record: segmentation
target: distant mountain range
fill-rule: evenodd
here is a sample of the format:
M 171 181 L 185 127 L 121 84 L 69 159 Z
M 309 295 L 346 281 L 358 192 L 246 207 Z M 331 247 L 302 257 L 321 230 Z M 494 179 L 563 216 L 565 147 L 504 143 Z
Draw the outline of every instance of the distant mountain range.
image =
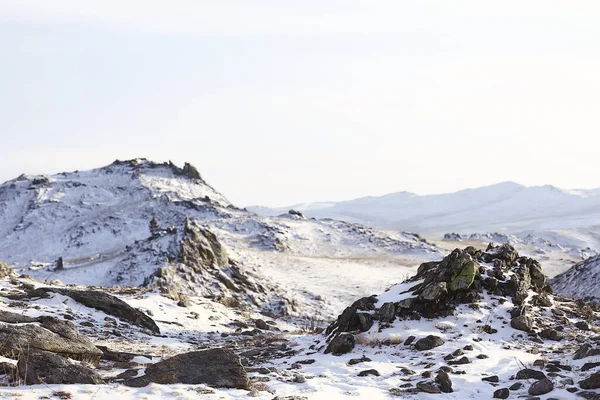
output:
M 419 195 L 407 192 L 394 193 L 378 197 L 366 197 L 348 201 L 301 204 L 283 208 L 249 207 L 250 210 L 263 215 L 278 215 L 293 209 L 300 211 L 307 216 L 321 218 L 326 217 L 350 221 L 378 227 L 424 233 L 436 233 L 459 232 L 464 233 L 496 231 L 507 233 L 566 229 L 571 230 L 596 228 L 600 226 L 600 189 L 584 190 L 564 190 L 550 185 L 529 187 L 512 182 L 505 182 L 489 186 L 463 190 L 454 193 L 431 195 Z

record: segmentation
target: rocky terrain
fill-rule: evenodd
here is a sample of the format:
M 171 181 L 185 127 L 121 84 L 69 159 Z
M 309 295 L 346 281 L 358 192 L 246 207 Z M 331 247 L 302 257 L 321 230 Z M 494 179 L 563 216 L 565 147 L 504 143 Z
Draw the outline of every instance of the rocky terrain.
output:
M 556 291 L 566 296 L 594 299 L 600 299 L 600 288 L 597 283 L 600 282 L 600 256 L 596 256 L 587 259 L 575 265 L 567 271 L 557 276 L 552 280 L 552 284 Z
M 416 398 L 589 398 L 600 398 L 599 304 L 567 296 L 583 297 L 580 291 L 568 292 L 586 276 L 593 277 L 597 257 L 591 258 L 550 282 L 536 256 L 519 254 L 510 243 L 469 246 L 447 251 L 416 234 L 383 230 L 330 219 L 315 220 L 294 209 L 278 217 L 263 217 L 235 207 L 205 182 L 194 167 L 138 160 L 118 161 L 101 169 L 42 177 L 21 176 L 0 186 L 0 221 L 4 236 L 0 247 L 0 285 L 0 396 L 17 398 L 132 399 L 180 398 L 235 399 L 253 397 L 261 399 Z M 454 236 L 445 242 L 446 246 L 467 241 Z M 592 278 L 584 292 L 592 293 Z

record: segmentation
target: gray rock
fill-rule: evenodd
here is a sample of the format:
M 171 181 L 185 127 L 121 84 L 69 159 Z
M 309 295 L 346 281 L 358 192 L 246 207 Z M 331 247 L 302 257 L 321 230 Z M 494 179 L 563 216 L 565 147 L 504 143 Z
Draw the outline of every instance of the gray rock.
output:
M 65 358 L 45 351 L 39 351 L 23 354 L 17 365 L 19 375 L 25 384 L 31 385 L 44 383 L 47 384 L 100 384 L 104 383 L 100 375 L 93 370 L 81 364 L 74 364 Z
M 363 377 L 371 375 L 374 376 L 380 376 L 380 374 L 377 370 L 373 369 L 369 369 L 367 370 L 361 371 L 358 375 L 359 377 Z
M 546 378 L 539 380 L 531 385 L 528 391 L 529 394 L 533 396 L 541 395 L 546 394 L 552 391 L 554 387 L 553 382 Z
M 434 383 L 425 381 L 426 382 L 419 382 L 416 384 L 416 388 L 423 392 L 435 394 L 437 394 L 441 393 L 441 389 L 436 385 Z
M 496 390 L 493 394 L 493 398 L 498 399 L 506 399 L 509 397 L 510 393 L 509 389 L 505 388 L 504 388 Z
M 585 331 L 589 331 L 590 329 L 590 328 L 589 324 L 584 321 L 579 321 L 575 323 L 575 327 L 576 327 L 581 330 Z
M 404 344 L 405 346 L 409 346 L 413 343 L 416 338 L 417 337 L 410 335 L 412 336 L 410 336 L 405 340 Z
M 7 356 L 13 356 L 16 354 L 22 354 L 28 350 L 42 350 L 55 353 L 63 354 L 75 359 L 96 362 L 100 359 L 102 353 L 89 339 L 82 335 L 73 336 L 67 329 L 62 332 L 65 336 L 33 324 L 23 325 L 17 325 L 5 324 L 0 326 L 0 354 Z
M 448 293 L 447 286 L 446 282 L 435 282 L 425 287 L 419 296 L 419 300 L 430 301 L 436 301 L 443 297 Z
M 35 318 L 29 317 L 22 314 L 19 314 L 6 311 L 0 310 L 0 322 L 11 323 L 11 324 L 26 323 L 30 323 L 35 322 L 38 320 Z
M 444 344 L 445 342 L 439 337 L 434 335 L 430 335 L 417 341 L 415 345 L 415 348 L 420 351 L 430 350 L 436 347 L 438 347 Z
M 394 321 L 395 317 L 395 307 L 394 303 L 390 302 L 386 303 L 384 303 L 380 308 L 378 312 L 379 319 L 380 323 L 390 323 Z
M 560 331 L 553 329 L 544 329 L 539 333 L 540 337 L 551 340 L 555 341 L 559 341 L 563 339 L 564 337 L 564 333 Z
M 522 331 L 529 332 L 531 331 L 533 326 L 533 322 L 531 318 L 527 316 L 523 315 L 521 315 L 511 319 L 511 327 L 514 329 Z
M 334 355 L 340 355 L 348 353 L 353 350 L 356 344 L 356 340 L 354 334 L 343 333 L 332 339 L 324 353 L 326 354 L 330 353 Z
M 583 389 L 596 389 L 600 388 L 600 373 L 594 373 L 587 378 L 579 382 L 580 387 Z
M 449 376 L 446 372 L 442 371 L 440 371 L 436 377 L 435 381 L 440 385 L 440 387 L 441 391 L 445 393 L 449 393 L 453 392 L 452 386 L 452 382 Z
M 541 371 L 527 368 L 521 370 L 517 372 L 516 377 L 516 379 L 520 380 L 525 379 L 531 379 L 542 380 L 546 378 L 546 375 Z
M 180 354 L 147 367 L 145 375 L 124 382 L 125 386 L 136 387 L 143 387 L 152 382 L 162 384 L 173 384 L 180 383 L 193 385 L 198 384 L 205 384 L 212 387 L 218 387 L 248 389 L 249 385 L 249 379 L 239 357 L 229 349 L 213 349 Z
M 499 377 L 496 375 L 492 375 L 494 376 L 490 376 L 482 378 L 482 381 L 490 382 L 494 383 L 498 383 L 499 381 Z

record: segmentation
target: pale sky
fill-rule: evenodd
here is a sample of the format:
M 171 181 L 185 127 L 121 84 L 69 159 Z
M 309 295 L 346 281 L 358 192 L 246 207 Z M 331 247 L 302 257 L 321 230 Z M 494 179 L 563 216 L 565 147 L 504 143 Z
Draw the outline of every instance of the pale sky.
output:
M 445 192 L 510 180 L 529 185 L 551 184 L 565 188 L 600 188 L 600 1 L 490 1 L 313 0 L 187 0 L 167 1 L 137 0 L 0 0 L 0 161 L 0 182 L 23 174 L 51 173 L 100 167 L 118 159 L 144 157 L 158 161 L 192 162 L 212 185 L 236 204 L 282 206 L 301 202 L 349 199 L 406 190 L 422 194 Z

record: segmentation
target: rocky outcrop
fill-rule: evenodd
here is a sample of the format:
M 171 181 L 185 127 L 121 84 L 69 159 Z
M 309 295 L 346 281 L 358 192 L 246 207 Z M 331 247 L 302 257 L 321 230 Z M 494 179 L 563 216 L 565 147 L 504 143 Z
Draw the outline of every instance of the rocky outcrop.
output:
M 247 389 L 249 385 L 249 379 L 239 357 L 229 349 L 212 349 L 181 354 L 152 365 L 146 368 L 145 375 L 124 382 L 125 386 L 140 387 L 145 386 L 152 382 L 162 384 L 174 384 L 178 383 L 189 384 L 205 384 L 209 386 L 230 388 Z
M 30 291 L 28 297 L 49 297 L 49 293 L 58 293 L 69 297 L 85 306 L 102 311 L 109 315 L 119 318 L 130 323 L 144 328 L 156 333 L 161 333 L 153 319 L 141 311 L 134 308 L 122 300 L 108 293 L 98 290 L 78 290 L 63 288 L 47 287 L 43 287 Z
M 39 384 L 100 384 L 104 383 L 102 379 L 98 373 L 83 364 L 75 364 L 67 359 L 58 355 L 44 351 L 37 351 L 23 354 L 17 364 L 18 373 L 23 383 L 30 385 Z
M 0 262 L 0 279 L 3 278 L 9 277 L 16 276 L 16 275 L 12 268 L 10 268 L 7 264 Z
M 43 350 L 79 360 L 84 360 L 95 363 L 100 359 L 102 352 L 93 345 L 90 340 L 83 336 L 78 334 L 74 326 L 66 321 L 61 321 L 51 317 L 42 317 L 45 322 L 40 326 L 32 324 L 8 324 L 4 323 L 0 324 L 0 354 L 7 357 L 13 357 L 22 355 L 32 351 Z

